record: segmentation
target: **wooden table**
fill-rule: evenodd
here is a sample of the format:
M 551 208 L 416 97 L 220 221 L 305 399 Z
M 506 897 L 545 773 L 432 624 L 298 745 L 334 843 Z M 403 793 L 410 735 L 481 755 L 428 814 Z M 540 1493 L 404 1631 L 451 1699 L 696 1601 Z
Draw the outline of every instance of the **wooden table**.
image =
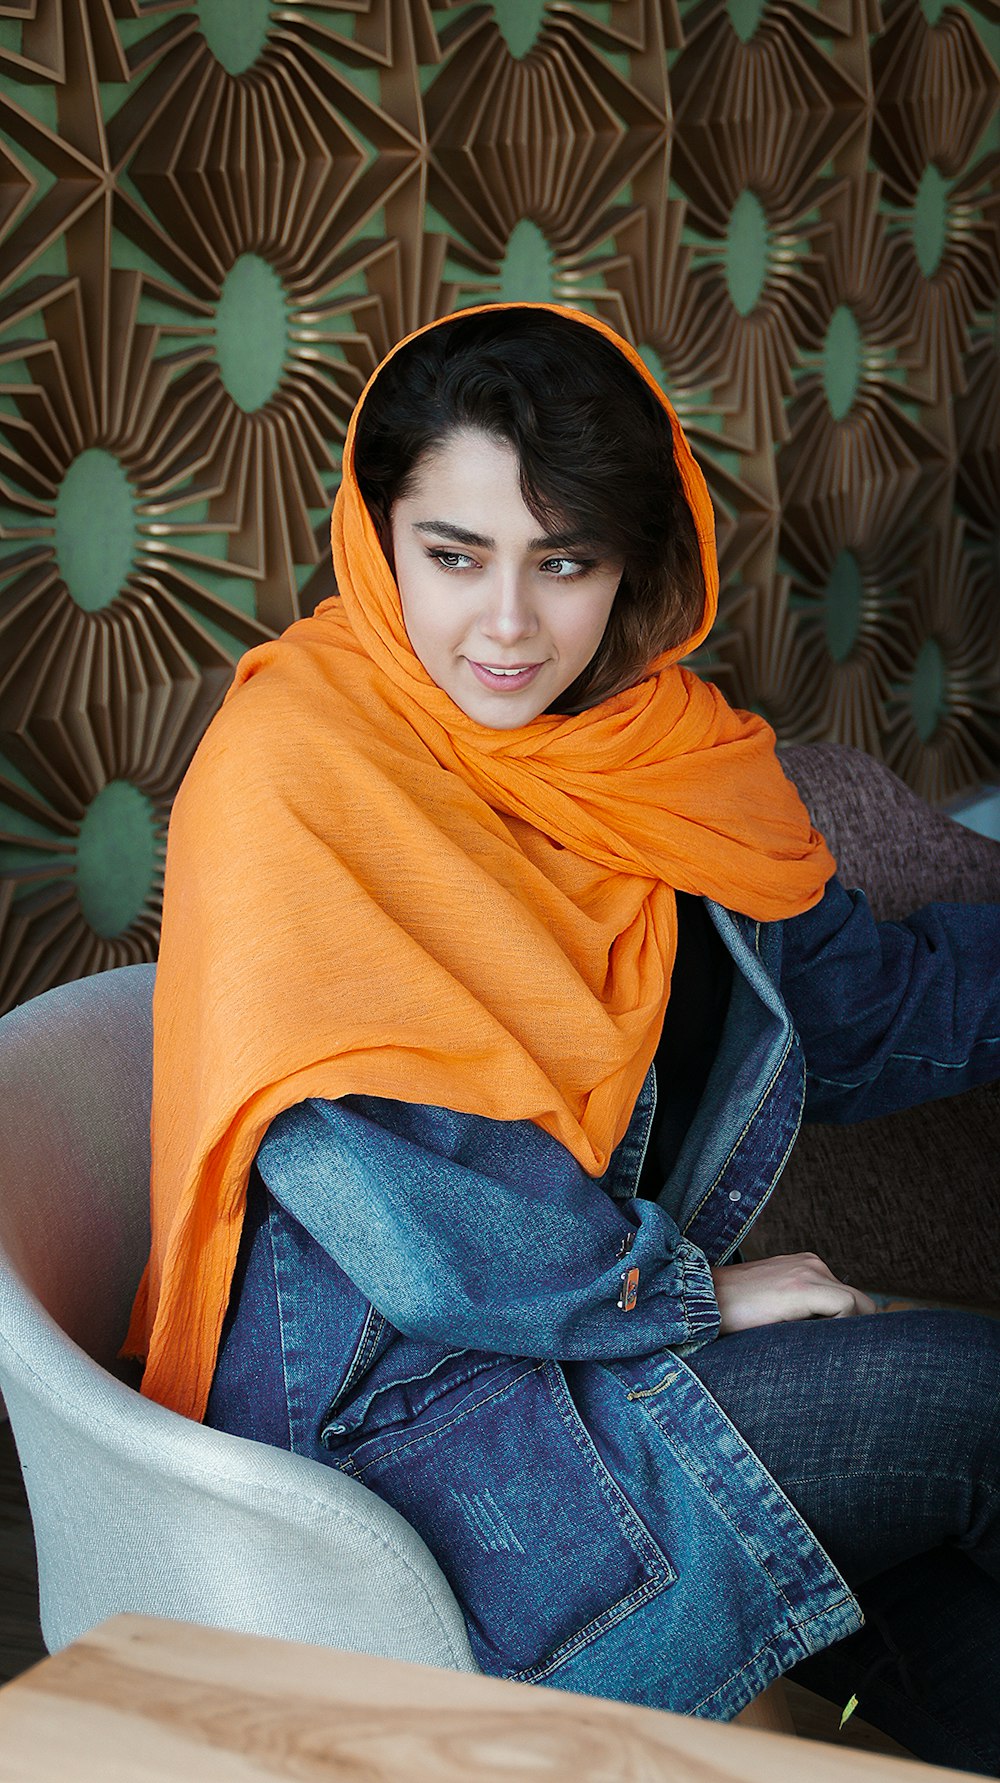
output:
M 0 1689 L 0 1778 L 6 1783 L 263 1783 L 269 1779 L 294 1779 L 298 1783 L 786 1783 L 927 1783 L 929 1769 L 922 1764 L 543 1688 L 146 1617 L 118 1616 Z M 935 1767 L 935 1780 L 969 1775 Z

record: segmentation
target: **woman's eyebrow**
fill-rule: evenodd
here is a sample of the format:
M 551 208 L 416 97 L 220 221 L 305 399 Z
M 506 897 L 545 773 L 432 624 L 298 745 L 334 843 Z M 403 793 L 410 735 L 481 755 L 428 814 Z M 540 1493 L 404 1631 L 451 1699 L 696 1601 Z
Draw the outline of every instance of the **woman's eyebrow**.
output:
M 412 530 L 424 533 L 433 533 L 455 542 L 485 549 L 495 549 L 494 539 L 473 532 L 452 523 L 436 521 L 414 522 Z M 566 549 L 588 546 L 593 547 L 594 541 L 578 534 L 560 533 L 534 539 L 528 542 L 528 550 L 552 549 Z

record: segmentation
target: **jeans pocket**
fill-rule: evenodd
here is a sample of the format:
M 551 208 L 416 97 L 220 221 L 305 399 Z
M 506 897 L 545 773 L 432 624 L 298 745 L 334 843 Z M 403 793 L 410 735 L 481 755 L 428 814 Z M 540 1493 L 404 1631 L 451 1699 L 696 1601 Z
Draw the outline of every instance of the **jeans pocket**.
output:
M 677 1575 L 601 1458 L 569 1392 L 562 1369 L 554 1362 L 512 1361 L 437 1399 L 427 1416 L 407 1426 L 380 1433 L 330 1458 L 398 1510 L 426 1541 L 461 1604 L 475 1655 L 484 1671 L 531 1682 L 543 1680 L 585 1646 L 672 1583 Z

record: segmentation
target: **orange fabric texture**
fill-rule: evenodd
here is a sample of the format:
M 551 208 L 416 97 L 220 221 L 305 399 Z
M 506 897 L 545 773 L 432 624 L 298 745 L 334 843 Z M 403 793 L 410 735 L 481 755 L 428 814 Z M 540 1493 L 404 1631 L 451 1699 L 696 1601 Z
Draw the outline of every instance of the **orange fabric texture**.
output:
M 465 715 L 430 678 L 409 645 L 395 583 L 353 473 L 353 443 L 363 392 L 348 430 L 331 531 L 339 596 L 242 658 L 222 707 L 205 734 L 175 801 L 169 832 L 162 939 L 154 1002 L 152 1249 L 125 1348 L 148 1357 L 142 1391 L 194 1419 L 204 1415 L 239 1240 L 249 1168 L 271 1119 L 301 1099 L 362 1093 L 509 1120 L 530 1118 L 567 1148 L 587 1173 L 599 1178 L 624 1132 L 659 1039 L 677 940 L 675 888 L 708 896 L 762 921 L 786 917 L 815 905 L 835 863 L 776 758 L 773 731 L 678 663 L 714 623 L 718 586 L 711 501 L 670 405 L 635 350 L 602 321 L 558 305 L 540 305 L 600 330 L 656 392 L 674 427 L 675 453 L 700 537 L 708 596 L 698 631 L 635 686 L 576 716 L 542 715 L 517 730 L 489 730 Z

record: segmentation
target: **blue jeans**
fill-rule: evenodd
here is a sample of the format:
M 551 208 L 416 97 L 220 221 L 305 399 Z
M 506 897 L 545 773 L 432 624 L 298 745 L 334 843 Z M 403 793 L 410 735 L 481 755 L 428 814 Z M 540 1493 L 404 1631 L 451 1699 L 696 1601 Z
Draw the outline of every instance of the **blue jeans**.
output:
M 915 1310 L 790 1322 L 724 1335 L 687 1360 L 805 1519 L 855 1592 L 866 1615 L 866 1628 L 794 1666 L 788 1675 L 843 1708 L 855 1693 L 859 1714 L 927 1762 L 1000 1777 L 1000 1322 L 971 1311 Z

